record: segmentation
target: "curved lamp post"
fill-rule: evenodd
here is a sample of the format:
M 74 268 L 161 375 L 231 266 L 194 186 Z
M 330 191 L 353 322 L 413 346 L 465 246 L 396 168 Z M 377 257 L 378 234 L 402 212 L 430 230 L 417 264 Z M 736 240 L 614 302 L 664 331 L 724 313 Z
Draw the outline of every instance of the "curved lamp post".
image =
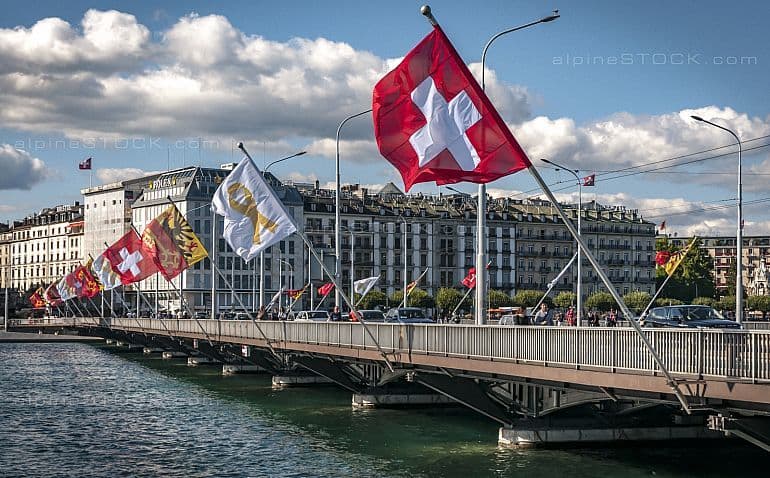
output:
M 341 224 L 340 226 L 341 198 L 340 165 L 340 151 L 339 144 L 342 127 L 350 120 L 368 113 L 372 112 L 372 108 L 367 110 L 351 115 L 342 120 L 337 128 L 336 137 L 336 147 L 335 166 L 336 170 L 335 181 L 335 270 L 335 280 L 339 281 L 341 274 Z M 335 306 L 339 307 L 341 295 L 339 290 L 335 287 Z
M 577 182 L 579 194 L 578 208 L 577 227 L 578 236 L 581 236 L 582 197 L 582 181 L 578 174 L 578 170 L 573 170 L 565 167 L 555 162 L 541 158 L 541 161 L 552 165 L 559 169 L 569 172 L 574 176 Z M 577 320 L 577 326 L 581 327 L 582 313 L 582 252 L 580 247 L 578 245 L 577 252 Z
M 479 184 L 478 189 L 477 224 L 477 248 L 476 269 L 477 273 L 476 290 L 476 300 L 475 321 L 477 325 L 482 325 L 486 323 L 485 303 L 486 291 L 486 251 L 487 247 L 486 238 L 486 188 L 485 184 Z M 481 63 L 481 89 L 485 90 L 485 71 L 486 55 L 489 48 L 495 40 L 504 35 L 542 23 L 550 22 L 560 17 L 558 10 L 554 10 L 552 14 L 535 21 L 515 27 L 501 31 L 491 37 L 483 49 Z
M 691 115 L 692 119 L 712 126 L 727 132 L 736 139 L 738 146 L 738 210 L 737 225 L 736 244 L 737 248 L 736 253 L 737 257 L 736 264 L 736 289 L 735 293 L 736 299 L 736 320 L 738 324 L 742 324 L 743 318 L 743 300 L 742 251 L 743 247 L 742 240 L 743 219 L 742 212 L 742 144 L 737 134 L 731 130 L 727 128 L 707 120 L 699 116 Z

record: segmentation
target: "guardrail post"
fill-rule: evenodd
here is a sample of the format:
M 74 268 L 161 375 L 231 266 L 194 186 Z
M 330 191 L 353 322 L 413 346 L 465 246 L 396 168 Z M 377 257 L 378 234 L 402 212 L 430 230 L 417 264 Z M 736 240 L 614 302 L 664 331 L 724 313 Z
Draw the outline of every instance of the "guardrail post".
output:
M 697 370 L 699 379 L 703 377 L 704 373 L 704 361 L 705 359 L 703 351 L 704 347 L 704 337 L 703 330 L 699 328 L 698 333 L 698 347 L 697 352 L 698 368 Z
M 757 352 L 756 341 L 757 335 L 753 334 L 750 334 L 750 345 L 751 349 L 750 353 L 751 359 L 751 377 L 752 383 L 756 383 L 757 379 L 757 359 L 758 355 Z

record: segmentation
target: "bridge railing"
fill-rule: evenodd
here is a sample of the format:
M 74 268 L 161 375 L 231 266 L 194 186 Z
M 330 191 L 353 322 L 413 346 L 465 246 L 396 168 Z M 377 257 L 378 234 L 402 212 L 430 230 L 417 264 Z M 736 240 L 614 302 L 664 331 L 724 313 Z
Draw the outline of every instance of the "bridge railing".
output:
M 368 326 L 377 342 L 386 352 L 415 353 L 484 360 L 509 361 L 542 365 L 647 373 L 655 373 L 657 369 L 652 356 L 637 333 L 632 328 L 511 326 L 489 326 L 430 324 L 403 325 L 375 323 Z M 644 333 L 673 374 L 689 377 L 723 377 L 756 381 L 770 381 L 770 331 L 733 331 L 709 329 L 643 329 Z M 279 322 L 265 321 L 258 324 L 271 341 L 375 349 L 377 345 L 360 324 L 347 322 Z M 262 339 L 254 324 L 248 321 L 184 320 L 171 319 L 163 321 L 174 334 L 198 336 L 202 334 L 201 325 L 213 339 L 238 343 L 239 339 Z M 112 319 L 112 327 L 167 334 L 159 319 Z M 80 319 L 95 324 L 97 319 Z

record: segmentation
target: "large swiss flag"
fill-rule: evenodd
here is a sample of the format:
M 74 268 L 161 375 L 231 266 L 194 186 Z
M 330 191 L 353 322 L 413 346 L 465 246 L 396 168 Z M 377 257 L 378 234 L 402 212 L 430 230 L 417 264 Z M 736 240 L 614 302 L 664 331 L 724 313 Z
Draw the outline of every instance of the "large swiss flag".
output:
M 146 247 L 138 234 L 132 229 L 106 250 L 103 254 L 109 261 L 115 273 L 119 275 L 123 284 L 128 284 L 140 281 L 159 271 L 158 270 L 150 250 Z
M 408 53 L 400 64 L 377 83 L 373 92 L 373 115 L 375 135 L 381 154 L 400 171 L 407 191 L 416 183 L 434 181 L 439 185 L 463 182 L 486 183 L 528 167 L 531 163 L 514 137 L 441 29 L 437 27 Z

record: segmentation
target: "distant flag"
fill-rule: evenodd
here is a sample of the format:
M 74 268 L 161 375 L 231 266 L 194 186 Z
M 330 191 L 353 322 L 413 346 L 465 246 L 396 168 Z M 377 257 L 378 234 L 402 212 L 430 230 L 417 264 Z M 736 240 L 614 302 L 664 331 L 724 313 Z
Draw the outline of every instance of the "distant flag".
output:
M 222 235 L 234 251 L 247 262 L 262 251 L 297 231 L 296 226 L 271 187 L 264 180 L 262 175 L 249 158 L 245 157 L 230 173 L 218 188 L 214 196 L 212 204 L 216 213 L 224 217 L 224 230 Z
M 81 170 L 91 170 L 92 168 L 92 157 L 88 157 L 82 161 L 78 164 L 78 169 Z
M 282 288 L 281 287 L 271 299 L 267 306 L 266 305 L 265 310 L 268 310 L 273 307 L 273 305 L 279 301 L 281 296 L 283 293 L 284 289 Z
M 293 300 L 295 301 L 299 299 L 303 294 L 306 290 L 307 286 L 300 289 L 289 289 L 284 291 L 285 294 Z
M 126 285 L 141 281 L 158 271 L 158 269 L 152 258 L 152 253 L 146 247 L 144 243 L 133 228 L 111 246 L 105 250 L 103 254 L 108 260 L 115 273 L 119 275 L 122 284 Z
M 110 290 L 122 285 L 122 283 L 119 275 L 113 270 L 112 265 L 107 257 L 103 253 L 96 258 L 96 259 L 91 262 L 91 268 L 92 274 L 98 281 L 104 290 Z
M 662 222 L 659 227 L 659 231 L 663 232 L 666 228 L 666 221 L 662 221 Z
M 439 185 L 463 182 L 486 183 L 529 167 L 530 161 L 496 110 L 440 27 L 436 27 L 409 52 L 398 66 L 382 78 L 374 87 L 372 105 L 375 136 L 380 153 L 400 172 L 407 192 L 415 183 L 435 181 Z
M 407 285 L 406 292 L 406 293 L 408 297 L 411 293 L 417 286 L 428 270 L 428 268 L 426 268 L 417 279 L 413 281 Z
M 33 308 L 45 308 L 46 302 L 43 297 L 44 292 L 42 288 L 38 288 L 30 297 L 30 301 Z
M 91 272 L 92 261 L 90 258 L 85 265 L 81 265 L 74 270 L 71 274 L 71 281 L 75 286 L 75 290 L 77 297 L 84 298 L 91 298 L 95 296 L 100 292 L 101 288 L 99 284 Z
M 476 284 L 476 271 L 475 267 L 471 267 L 468 272 L 466 276 L 461 282 L 464 286 L 470 289 L 474 288 Z
M 595 186 L 595 174 L 590 175 L 583 178 L 583 186 Z
M 58 291 L 57 285 L 59 281 L 56 281 L 49 285 L 45 290 L 44 297 L 47 303 L 51 306 L 55 306 L 62 305 L 63 301 Z
M 460 282 L 465 286 L 470 289 L 474 288 L 476 285 L 476 271 L 475 267 L 471 267 L 468 272 L 467 276 Z M 491 265 L 492 261 L 491 260 L 486 264 L 485 269 L 489 269 Z
M 671 276 L 676 270 L 684 259 L 694 244 L 697 239 L 694 237 L 687 246 L 687 247 L 681 250 L 671 253 L 667 251 L 659 251 L 656 255 L 656 264 L 661 267 L 666 271 L 667 275 Z
M 176 206 L 172 204 L 162 213 L 147 225 L 142 234 L 142 238 L 145 248 L 150 252 L 157 267 L 167 280 L 171 280 L 184 270 L 208 256 L 207 251 L 189 224 L 179 211 Z
M 379 275 L 355 281 L 354 284 L 354 291 L 362 296 L 362 298 L 370 291 L 379 279 Z
M 334 288 L 334 283 L 330 282 L 331 283 L 326 283 L 321 286 L 317 289 L 319 295 L 324 297 L 331 293 Z

